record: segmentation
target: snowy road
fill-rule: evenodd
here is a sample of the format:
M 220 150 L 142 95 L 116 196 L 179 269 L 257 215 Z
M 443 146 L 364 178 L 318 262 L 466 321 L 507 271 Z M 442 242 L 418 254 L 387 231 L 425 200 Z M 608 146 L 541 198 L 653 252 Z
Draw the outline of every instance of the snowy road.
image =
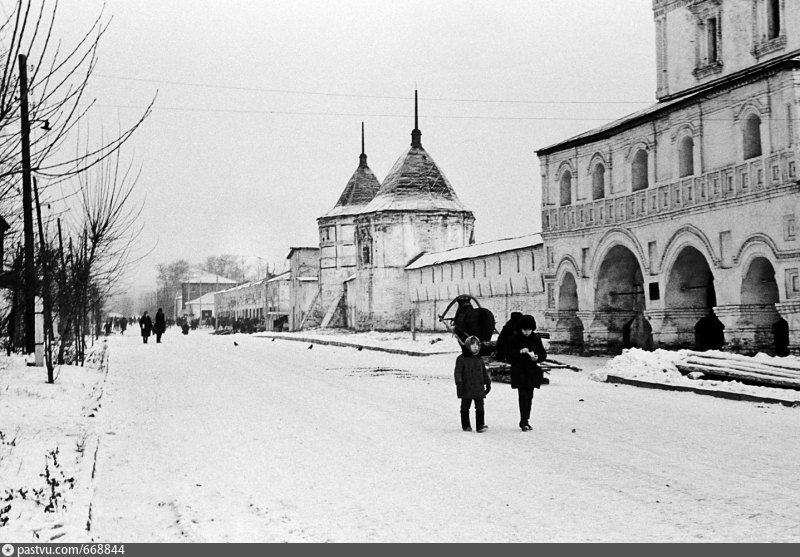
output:
M 516 391 L 497 383 L 487 401 L 487 434 L 461 432 L 452 377 L 452 355 L 419 358 L 325 346 L 242 336 L 179 335 L 171 328 L 160 345 L 129 336 L 110 338 L 110 367 L 99 424 L 101 435 L 93 502 L 91 536 L 102 541 L 800 541 L 800 409 L 723 400 L 684 393 L 645 390 L 588 381 L 585 373 L 558 371 L 534 399 L 533 432 L 523 434 L 516 426 Z M 372 373 L 377 367 L 397 370 Z

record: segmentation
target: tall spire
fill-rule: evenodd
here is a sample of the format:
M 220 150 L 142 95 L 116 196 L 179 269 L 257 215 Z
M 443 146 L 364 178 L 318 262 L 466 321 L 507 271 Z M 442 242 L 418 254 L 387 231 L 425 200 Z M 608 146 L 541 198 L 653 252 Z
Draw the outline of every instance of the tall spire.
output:
M 418 101 L 417 90 L 415 90 L 415 103 L 414 128 L 411 134 L 412 138 L 411 145 L 413 147 L 421 148 L 421 132 L 418 127 Z
M 364 122 L 362 122 L 361 131 L 361 139 L 362 147 L 360 156 L 360 160 L 359 167 L 367 167 L 367 156 L 365 153 L 364 127 Z

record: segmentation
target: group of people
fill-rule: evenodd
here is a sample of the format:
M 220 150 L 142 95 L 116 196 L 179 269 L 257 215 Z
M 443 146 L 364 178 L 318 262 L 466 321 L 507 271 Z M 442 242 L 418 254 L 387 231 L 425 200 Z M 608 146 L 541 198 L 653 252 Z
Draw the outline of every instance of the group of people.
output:
M 530 418 L 534 389 L 540 388 L 543 382 L 543 371 L 538 364 L 546 359 L 547 355 L 541 339 L 535 332 L 536 322 L 533 316 L 514 311 L 500 333 L 496 344 L 497 354 L 496 359 L 510 362 L 511 388 L 518 390 L 519 412 L 520 417 L 519 426 L 522 431 L 531 431 Z M 492 379 L 480 354 L 482 344 L 476 336 L 468 336 L 462 344 L 462 353 L 456 359 L 454 375 L 458 399 L 461 399 L 461 423 L 463 431 L 472 431 L 470 419 L 470 409 L 474 401 L 477 432 L 485 432 L 488 428 L 485 422 L 484 400 L 491 390 Z
M 140 328 L 143 343 L 147 343 L 150 336 L 154 332 L 156 336 L 156 342 L 161 344 L 161 338 L 166 329 L 166 319 L 161 307 L 157 311 L 155 318 L 155 325 L 153 321 L 146 310 L 138 321 Z

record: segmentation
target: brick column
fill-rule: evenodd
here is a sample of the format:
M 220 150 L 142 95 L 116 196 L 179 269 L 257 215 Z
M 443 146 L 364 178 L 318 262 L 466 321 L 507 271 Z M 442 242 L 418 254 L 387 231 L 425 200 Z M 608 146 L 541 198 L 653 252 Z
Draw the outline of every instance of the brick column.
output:
M 789 328 L 789 349 L 792 354 L 800 354 L 800 301 L 776 303 L 774 308 L 779 312 L 780 316 L 788 322 Z
M 651 323 L 654 347 L 668 349 L 694 347 L 695 343 L 695 333 L 694 328 L 698 320 L 708 313 L 708 309 L 680 308 L 659 309 L 647 310 L 643 313 Z
M 749 353 L 761 351 L 771 353 L 774 349 L 774 336 L 772 328 L 773 324 L 780 319 L 780 315 L 774 304 L 754 304 L 750 305 L 728 305 L 715 307 L 714 311 L 718 318 L 725 326 L 725 350 L 733 352 Z
M 621 352 L 623 345 L 623 326 L 634 317 L 634 312 L 618 312 L 614 311 L 598 312 L 575 312 L 584 324 L 584 352 L 602 354 L 617 353 Z
M 584 339 L 583 337 L 584 327 L 575 310 L 568 310 L 564 311 L 546 311 L 545 314 L 550 334 L 550 351 L 554 353 L 578 353 L 582 352 Z

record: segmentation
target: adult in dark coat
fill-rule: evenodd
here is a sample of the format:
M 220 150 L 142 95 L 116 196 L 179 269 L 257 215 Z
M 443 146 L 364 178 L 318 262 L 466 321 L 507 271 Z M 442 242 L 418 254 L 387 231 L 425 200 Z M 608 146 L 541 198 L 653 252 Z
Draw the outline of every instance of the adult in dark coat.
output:
M 141 332 L 141 335 L 143 339 L 143 343 L 147 343 L 148 339 L 152 332 L 153 326 L 152 321 L 146 310 L 139 320 L 139 324 Z
M 161 336 L 165 331 L 166 327 L 166 323 L 165 316 L 161 308 L 159 308 L 156 313 L 154 330 L 156 335 L 156 342 L 161 344 Z
M 517 321 L 524 315 L 520 312 L 511 312 L 509 319 L 503 327 L 496 342 L 496 354 L 495 359 L 499 361 L 505 361 L 505 351 L 509 340 L 517 330 Z
M 126 317 L 122 317 L 120 321 L 120 326 L 121 334 L 125 335 L 124 334 L 124 333 L 127 328 L 128 321 Z
M 532 315 L 523 315 L 518 322 L 518 330 L 510 339 L 506 348 L 506 357 L 511 366 L 511 387 L 518 390 L 520 418 L 519 426 L 524 432 L 532 429 L 529 423 L 534 389 L 540 387 L 543 381 L 543 372 L 537 363 L 544 361 L 547 355 L 540 337 L 534 333 L 537 325 Z
M 461 422 L 463 431 L 471 431 L 469 412 L 473 400 L 475 404 L 476 422 L 476 430 L 481 433 L 489 429 L 485 424 L 484 399 L 491 389 L 491 376 L 485 366 L 483 360 L 479 355 L 481 344 L 480 340 L 474 336 L 469 336 L 462 346 L 462 354 L 457 357 L 455 365 L 454 376 L 458 396 L 461 400 Z

